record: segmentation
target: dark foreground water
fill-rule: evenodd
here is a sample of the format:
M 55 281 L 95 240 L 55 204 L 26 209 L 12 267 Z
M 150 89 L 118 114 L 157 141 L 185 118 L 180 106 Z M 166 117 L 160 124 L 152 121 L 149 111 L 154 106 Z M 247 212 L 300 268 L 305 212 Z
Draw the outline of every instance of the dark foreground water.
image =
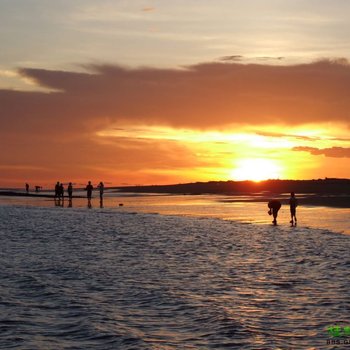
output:
M 3 205 L 0 209 L 0 237 L 1 241 L 0 270 L 0 349 L 155 349 L 350 349 L 350 345 L 327 345 L 327 328 L 333 325 L 350 326 L 350 236 L 338 234 L 323 230 L 244 224 L 216 219 L 167 216 L 151 214 L 120 212 L 114 209 L 46 208 Z

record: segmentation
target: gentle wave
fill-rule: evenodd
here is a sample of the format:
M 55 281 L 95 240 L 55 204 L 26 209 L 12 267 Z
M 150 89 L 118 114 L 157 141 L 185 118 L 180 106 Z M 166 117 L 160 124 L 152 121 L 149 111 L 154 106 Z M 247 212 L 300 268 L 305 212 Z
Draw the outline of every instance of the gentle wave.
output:
M 109 209 L 100 210 L 47 208 L 11 206 L 0 206 L 0 228 L 2 245 L 0 278 L 2 287 L 0 291 L 0 349 L 155 349 L 312 349 L 327 348 L 327 327 L 333 324 L 348 322 L 348 294 L 350 283 L 348 278 L 350 237 L 323 230 L 238 224 L 236 222 L 213 219 L 130 213 Z

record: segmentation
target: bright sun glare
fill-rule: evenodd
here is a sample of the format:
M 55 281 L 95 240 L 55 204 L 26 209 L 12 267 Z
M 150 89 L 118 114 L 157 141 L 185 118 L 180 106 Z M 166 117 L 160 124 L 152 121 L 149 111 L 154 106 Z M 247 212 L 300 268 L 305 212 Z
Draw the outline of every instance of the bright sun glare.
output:
M 269 179 L 275 179 L 280 178 L 281 172 L 281 168 L 275 161 L 268 159 L 253 158 L 251 159 L 242 159 L 237 161 L 237 164 L 230 174 L 233 180 L 239 180 L 237 181 L 246 180 L 251 180 L 256 182 Z

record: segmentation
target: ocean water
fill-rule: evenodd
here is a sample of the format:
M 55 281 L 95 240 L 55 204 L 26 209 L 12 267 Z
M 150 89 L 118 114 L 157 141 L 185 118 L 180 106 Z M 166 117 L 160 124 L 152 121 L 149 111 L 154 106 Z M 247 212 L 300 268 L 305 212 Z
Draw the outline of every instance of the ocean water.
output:
M 266 213 L 262 215 L 248 207 L 254 218 L 231 212 L 235 204 L 227 212 L 224 204 L 210 206 L 207 198 L 185 199 L 185 203 L 174 197 L 111 197 L 105 198 L 104 207 L 100 208 L 98 200 L 94 199 L 90 210 L 83 199 L 74 201 L 72 207 L 55 206 L 51 200 L 23 199 L 3 199 L 0 204 L 1 265 L 0 274 L 0 349 L 141 349 L 161 350 L 178 349 L 333 349 L 346 348 L 350 345 L 327 345 L 330 338 L 327 328 L 333 325 L 350 326 L 350 275 L 350 236 L 324 228 L 316 228 L 302 223 L 306 220 L 300 211 L 300 226 L 289 228 L 287 213 L 281 213 L 279 226 L 272 226 Z M 339 218 L 345 220 L 347 215 L 340 211 Z

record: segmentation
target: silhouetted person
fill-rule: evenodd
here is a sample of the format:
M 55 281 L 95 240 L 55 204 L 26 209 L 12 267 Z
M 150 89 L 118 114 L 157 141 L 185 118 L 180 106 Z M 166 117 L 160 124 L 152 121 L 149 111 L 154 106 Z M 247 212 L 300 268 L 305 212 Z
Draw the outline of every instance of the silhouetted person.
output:
M 67 188 L 68 196 L 70 201 L 72 200 L 73 188 L 72 184 L 70 181 L 69 184 Z
M 68 196 L 68 201 L 69 199 L 68 207 L 72 207 L 72 203 L 73 191 L 73 186 L 71 182 L 70 181 L 67 188 Z
M 271 222 L 275 225 L 277 225 L 277 220 L 278 212 L 281 207 L 281 202 L 277 200 L 272 200 L 268 202 L 269 211 L 269 215 L 271 215 L 272 213 L 274 220 Z
M 104 190 L 104 186 L 103 182 L 100 182 L 98 186 L 99 190 L 100 197 L 100 201 L 104 200 L 103 199 Z
M 29 185 L 27 182 L 25 185 L 26 192 L 28 195 L 29 191 Z
M 60 199 L 60 184 L 57 180 L 57 182 L 55 186 L 55 199 Z
M 90 203 L 92 196 L 93 187 L 90 180 L 89 182 L 88 180 L 88 183 L 85 189 L 87 192 L 87 198 Z
M 59 188 L 59 197 L 63 199 L 61 200 L 64 200 L 64 188 L 63 183 L 60 183 Z
M 296 207 L 298 206 L 298 202 L 295 196 L 295 193 L 293 192 L 291 192 L 291 196 L 289 200 L 290 209 L 291 219 L 290 224 L 291 222 L 292 226 L 297 224 L 296 211 Z

